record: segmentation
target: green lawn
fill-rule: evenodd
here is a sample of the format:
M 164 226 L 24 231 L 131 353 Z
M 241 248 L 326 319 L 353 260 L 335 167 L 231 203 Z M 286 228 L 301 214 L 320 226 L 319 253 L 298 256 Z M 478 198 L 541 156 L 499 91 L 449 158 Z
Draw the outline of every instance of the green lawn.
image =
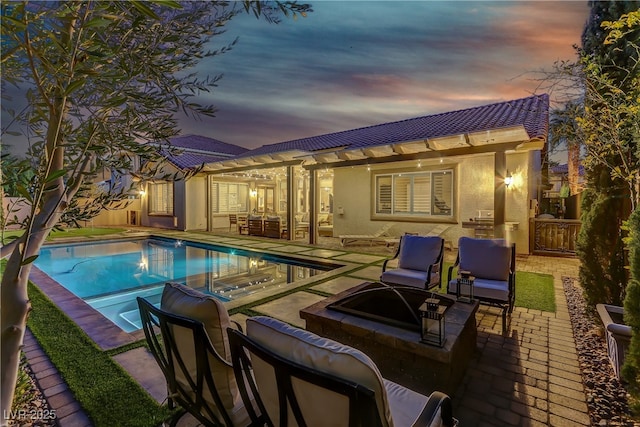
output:
M 546 274 L 516 271 L 516 295 L 515 306 L 543 311 L 552 312 L 556 311 L 555 295 L 553 281 L 553 276 Z M 442 292 L 446 292 L 446 285 L 448 268 L 452 264 L 446 263 L 443 268 L 442 283 Z M 457 274 L 455 269 L 452 276 Z
M 47 240 L 52 240 L 57 238 L 74 237 L 96 237 L 123 232 L 127 230 L 123 228 L 68 228 L 70 229 L 59 230 L 55 230 L 50 233 Z M 9 231 L 5 231 L 3 243 L 7 243 L 16 238 L 21 236 L 24 232 L 24 230 L 13 230 Z
M 112 359 L 108 353 L 101 350 L 86 334 L 34 285 L 30 281 L 28 290 L 33 309 L 29 317 L 28 326 L 91 419 L 94 426 L 130 426 L 151 427 L 156 426 L 169 417 L 170 413 L 166 406 L 161 406 L 125 371 Z

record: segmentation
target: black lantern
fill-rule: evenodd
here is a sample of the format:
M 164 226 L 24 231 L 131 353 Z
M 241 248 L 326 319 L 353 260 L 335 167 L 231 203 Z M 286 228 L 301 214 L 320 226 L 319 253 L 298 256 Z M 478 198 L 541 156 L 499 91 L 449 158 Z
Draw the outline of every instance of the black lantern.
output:
M 445 339 L 445 320 L 444 313 L 447 307 L 439 304 L 439 300 L 435 298 L 428 298 L 419 308 L 422 323 L 421 328 L 421 342 L 432 345 L 443 346 Z
M 474 299 L 474 283 L 475 277 L 468 271 L 461 270 L 458 274 L 457 283 L 457 300 L 463 302 L 471 303 Z

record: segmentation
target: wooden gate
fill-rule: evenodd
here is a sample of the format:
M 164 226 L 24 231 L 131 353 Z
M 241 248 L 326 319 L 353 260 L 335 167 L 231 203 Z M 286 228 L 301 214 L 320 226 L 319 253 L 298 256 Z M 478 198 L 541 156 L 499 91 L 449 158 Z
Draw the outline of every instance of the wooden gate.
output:
M 532 218 L 530 225 L 530 253 L 538 255 L 576 256 L 576 243 L 581 224 L 581 220 L 557 219 L 546 219 Z

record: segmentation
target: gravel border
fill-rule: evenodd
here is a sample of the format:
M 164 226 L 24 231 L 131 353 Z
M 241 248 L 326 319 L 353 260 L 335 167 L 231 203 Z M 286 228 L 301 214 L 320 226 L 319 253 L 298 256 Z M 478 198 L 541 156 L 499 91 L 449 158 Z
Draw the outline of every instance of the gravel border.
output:
M 23 363 L 19 368 L 28 374 L 30 386 L 27 392 L 29 395 L 29 401 L 19 408 L 12 408 L 16 413 L 17 417 L 8 420 L 8 426 L 33 427 L 53 427 L 58 425 L 55 419 L 39 416 L 37 414 L 47 413 L 51 413 L 51 408 L 38 385 L 36 381 L 35 375 L 28 363 Z
M 590 314 L 577 279 L 563 276 L 562 281 L 566 297 L 584 385 L 587 398 L 587 404 L 592 425 L 597 426 L 623 426 L 635 427 L 640 426 L 640 422 L 634 421 L 631 417 L 628 401 L 628 395 L 620 381 L 616 376 L 608 358 L 607 347 L 601 322 L 594 314 Z

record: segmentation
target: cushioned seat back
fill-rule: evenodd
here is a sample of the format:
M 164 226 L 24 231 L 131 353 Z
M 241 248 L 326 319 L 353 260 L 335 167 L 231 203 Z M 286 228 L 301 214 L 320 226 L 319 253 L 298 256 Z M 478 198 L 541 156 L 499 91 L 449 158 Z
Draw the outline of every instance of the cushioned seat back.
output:
M 460 261 L 459 268 L 470 272 L 475 277 L 493 280 L 508 281 L 510 271 L 512 250 L 506 243 L 505 239 L 478 239 L 466 237 L 459 238 L 459 253 Z
M 401 245 L 400 250 L 398 267 L 406 269 L 415 270 L 427 271 L 430 265 L 438 261 L 443 245 L 443 239 L 436 236 L 426 236 L 404 235 L 401 240 Z
M 231 359 L 229 343 L 226 331 L 230 324 L 228 313 L 223 304 L 218 300 L 186 286 L 176 283 L 167 283 L 162 294 L 161 309 L 166 311 L 202 322 L 209 338 L 217 353 L 230 363 Z M 226 409 L 230 412 L 235 404 L 239 402 L 240 398 L 233 369 L 211 356 L 209 358 L 213 379 L 221 399 Z M 191 377 L 195 378 L 196 371 L 195 348 L 192 335 L 174 329 L 174 337 Z M 183 371 L 176 369 L 176 380 L 184 387 L 189 387 Z M 210 393 L 205 391 L 205 399 L 214 407 L 213 399 Z
M 327 373 L 362 385 L 374 391 L 377 406 L 383 427 L 393 426 L 383 380 L 377 368 L 370 358 L 360 351 L 268 317 L 254 317 L 247 320 L 247 336 L 270 351 L 284 358 L 309 368 Z M 349 426 L 349 414 L 348 399 L 342 395 L 293 377 L 292 385 L 305 420 L 312 422 L 310 426 Z M 280 421 L 279 408 L 279 395 L 273 367 L 257 357 L 252 357 L 253 371 L 258 390 L 269 416 L 276 426 Z M 296 425 L 291 413 L 288 417 L 290 427 Z

